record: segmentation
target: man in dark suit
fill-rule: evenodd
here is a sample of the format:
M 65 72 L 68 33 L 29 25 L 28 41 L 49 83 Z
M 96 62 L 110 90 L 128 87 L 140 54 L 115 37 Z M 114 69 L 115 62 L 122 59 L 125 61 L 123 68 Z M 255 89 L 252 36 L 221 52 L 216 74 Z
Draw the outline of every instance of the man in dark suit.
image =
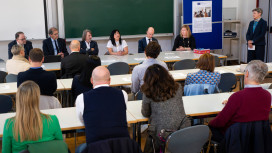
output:
M 248 45 L 248 57 L 247 62 L 249 62 L 252 60 L 259 60 L 264 61 L 265 51 L 265 47 L 266 43 L 265 40 L 265 36 L 267 28 L 267 22 L 261 18 L 263 11 L 261 8 L 257 8 L 252 10 L 254 20 L 250 22 L 246 36 L 247 41 Z M 255 45 L 255 50 L 254 48 Z
M 31 80 L 38 84 L 40 88 L 41 94 L 41 95 L 52 96 L 54 95 L 52 94 L 56 91 L 57 87 L 57 82 L 55 73 L 46 71 L 41 67 L 44 60 L 44 55 L 42 50 L 38 48 L 35 48 L 31 50 L 29 54 L 30 69 L 24 72 L 20 72 L 18 75 L 17 80 L 17 87 L 19 87 L 24 81 Z
M 145 37 L 138 41 L 138 53 L 144 53 L 145 48 L 148 44 L 149 42 L 154 41 L 158 42 L 158 41 L 157 39 L 153 37 L 154 33 L 154 29 L 153 27 L 149 27 L 146 33 L 147 33 L 146 37 Z
M 97 42 L 92 40 L 92 32 L 88 29 L 86 29 L 83 31 L 82 40 L 80 43 L 80 49 L 81 47 L 80 52 L 81 54 L 96 55 L 98 55 L 99 50 L 98 47 Z
M 49 29 L 49 34 L 50 38 L 45 39 L 43 42 L 43 51 L 45 56 L 50 55 L 59 55 L 63 58 L 69 54 L 66 47 L 66 41 L 64 39 L 60 38 L 59 37 L 58 29 L 57 29 L 53 27 Z
M 88 59 L 88 55 L 84 54 L 80 54 L 80 42 L 77 40 L 73 40 L 70 44 L 70 46 L 71 54 L 63 58 L 61 62 L 61 72 L 62 78 L 74 78 L 74 76 L 81 73 L 82 69 L 83 69 L 85 64 Z
M 28 38 L 26 37 L 25 36 L 23 32 L 17 32 L 15 35 L 15 40 L 9 43 L 8 46 L 8 57 L 10 60 L 13 56 L 12 51 L 11 53 L 11 49 L 15 44 L 22 45 L 24 47 L 25 53 L 25 58 L 28 58 L 29 52 L 33 47 L 32 44 L 32 42 L 25 40 Z

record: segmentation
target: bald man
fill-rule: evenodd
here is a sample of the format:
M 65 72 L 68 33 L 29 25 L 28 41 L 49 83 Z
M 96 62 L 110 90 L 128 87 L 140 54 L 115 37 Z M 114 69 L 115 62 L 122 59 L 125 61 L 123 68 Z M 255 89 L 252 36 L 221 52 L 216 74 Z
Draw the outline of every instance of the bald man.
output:
M 88 56 L 79 53 L 80 49 L 80 42 L 77 40 L 73 40 L 70 44 L 69 49 L 70 47 L 71 53 L 71 54 L 63 58 L 61 62 L 61 74 L 62 78 L 72 78 L 76 75 L 80 74 L 83 69 L 84 66 L 88 58 Z
M 101 140 L 112 138 L 123 137 L 129 137 L 127 129 L 126 109 L 127 93 L 124 91 L 115 88 L 109 87 L 110 83 L 110 73 L 108 69 L 103 66 L 99 66 L 94 69 L 92 73 L 91 82 L 95 88 L 89 91 L 79 95 L 76 100 L 76 107 L 77 115 L 81 122 L 85 123 L 86 139 L 87 144 Z
M 153 27 L 149 27 L 146 32 L 147 35 L 145 35 L 147 36 L 138 41 L 138 53 L 144 53 L 145 49 L 145 47 L 150 43 L 148 42 L 154 41 L 158 42 L 158 41 L 157 39 L 153 37 L 155 31 Z

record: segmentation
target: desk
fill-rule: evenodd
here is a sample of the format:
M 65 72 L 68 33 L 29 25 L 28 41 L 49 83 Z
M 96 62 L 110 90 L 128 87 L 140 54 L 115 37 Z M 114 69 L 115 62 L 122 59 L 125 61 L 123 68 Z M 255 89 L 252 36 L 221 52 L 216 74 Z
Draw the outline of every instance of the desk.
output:
M 196 54 L 192 51 L 168 51 L 164 52 L 161 52 L 158 58 L 158 59 L 163 61 L 166 62 L 175 62 L 186 59 L 198 60 L 202 54 Z M 225 59 L 228 57 L 224 55 L 215 54 L 211 53 L 212 55 L 217 56 L 221 59 Z
M 131 74 L 127 74 L 123 75 L 117 75 L 111 76 L 111 82 L 110 86 L 116 86 L 131 85 Z M 188 73 L 194 73 L 200 70 L 198 69 L 188 69 L 186 70 L 181 70 L 169 71 L 171 75 L 172 75 L 175 81 L 184 81 L 186 78 Z M 233 71 L 224 67 L 216 67 L 215 70 L 216 71 L 222 74 L 223 73 L 233 73 L 238 76 L 242 75 L 242 73 Z M 60 79 L 60 80 L 65 88 L 67 90 L 71 90 L 72 80 L 74 79 Z
M 68 108 L 50 109 L 46 110 L 42 110 L 40 111 L 46 114 L 56 115 L 59 121 L 60 125 L 62 131 L 74 130 L 79 129 L 83 129 L 85 128 L 84 124 L 80 122 L 80 121 L 77 117 L 76 112 L 76 108 L 74 107 L 70 107 Z M 3 130 L 5 121 L 9 118 L 15 116 L 15 113 L 5 113 L 0 115 L 0 137 L 4 136 L 3 135 Z M 127 110 L 127 123 L 131 124 L 132 123 L 136 123 L 137 121 Z
M 16 94 L 17 90 L 17 82 L 14 82 L 10 83 L 1 83 L 0 86 L 0 95 L 11 95 Z M 57 80 L 57 91 L 61 91 L 65 90 L 65 88 L 60 81 L 61 80 Z
M 138 54 L 121 56 L 113 55 L 101 55 L 99 56 L 101 60 L 101 64 L 106 66 L 111 64 L 115 62 L 123 62 L 127 63 L 132 66 L 133 65 L 137 65 L 144 61 L 145 59 L 145 54 L 143 53 L 136 53 Z M 198 60 L 201 55 L 202 54 L 196 54 L 192 52 L 194 51 L 163 51 L 165 52 L 161 52 L 158 58 L 158 59 L 163 61 L 166 62 L 174 62 L 179 61 L 185 59 L 189 59 Z M 49 71 L 57 71 L 61 69 L 60 64 L 61 66 L 61 62 L 56 62 L 52 63 L 43 63 L 42 67 L 46 70 Z M 0 62 L 0 70 L 2 71 L 6 71 L 6 66 L 4 62 Z M 221 59 L 225 59 L 228 57 L 224 55 L 215 54 L 211 53 L 212 55 L 216 55 L 217 56 Z

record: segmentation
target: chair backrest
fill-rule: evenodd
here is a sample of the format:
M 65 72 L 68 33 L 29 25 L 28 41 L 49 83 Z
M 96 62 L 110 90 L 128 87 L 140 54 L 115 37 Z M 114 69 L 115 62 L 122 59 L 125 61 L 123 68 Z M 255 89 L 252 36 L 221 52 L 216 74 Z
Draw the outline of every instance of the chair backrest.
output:
M 187 96 L 199 95 L 208 94 L 218 93 L 218 87 L 216 85 L 204 84 L 191 84 L 189 85 L 185 85 L 184 88 L 184 95 Z
M 220 75 L 222 76 L 221 77 L 220 82 L 218 86 L 219 90 L 222 92 L 230 92 L 234 89 L 235 89 L 237 81 L 236 76 L 232 73 L 224 73 Z
M 0 62 L 6 62 L 4 60 L 0 58 Z
M 111 153 L 142 153 L 140 146 L 133 140 L 128 137 L 122 137 L 120 138 L 115 138 L 103 140 L 88 144 L 88 147 L 81 153 L 100 153 L 104 152 Z
M 0 83 L 4 83 L 5 81 L 6 75 L 7 77 L 7 73 L 3 71 L 0 71 Z
M 57 55 L 49 55 L 44 57 L 44 62 L 42 63 L 48 63 L 57 62 L 61 62 L 61 56 Z
M 27 143 L 28 147 L 28 151 L 31 153 L 68 153 L 68 148 L 66 143 L 62 140 L 52 140 L 50 141 L 41 142 L 28 144 Z
M 186 60 L 182 60 L 174 63 L 173 68 L 173 70 L 181 70 L 190 69 L 194 69 L 196 66 L 196 62 L 194 60 L 190 59 L 184 59 Z
M 269 122 L 269 120 L 262 120 L 264 121 L 244 122 L 240 123 L 236 123 L 230 126 L 227 130 L 225 134 L 225 138 L 222 144 L 226 153 L 231 153 L 235 152 L 244 153 L 271 153 L 272 151 L 272 139 L 271 130 Z
M 40 110 L 51 109 L 62 108 L 62 107 L 59 101 L 56 97 L 52 96 L 40 95 L 40 101 L 39 106 Z
M 6 113 L 11 111 L 12 109 L 12 105 L 13 105 L 11 97 L 4 95 L 0 95 L 0 113 Z
M 200 153 L 203 146 L 207 141 L 209 137 L 209 130 L 208 126 L 204 125 L 199 125 L 197 126 L 193 126 L 182 129 L 175 132 L 171 134 L 169 138 L 167 140 L 167 148 L 169 152 L 174 153 L 182 153 L 180 152 L 187 153 Z
M 220 58 L 218 56 L 214 56 L 215 60 L 215 67 L 220 67 Z
M 113 63 L 108 66 L 108 70 L 110 71 L 110 75 L 115 75 L 128 74 L 129 72 L 129 65 L 127 63 L 123 62 L 115 62 L 117 63 Z
M 17 82 L 17 75 L 13 74 L 8 74 L 5 79 L 6 81 L 6 83 L 15 82 Z
M 139 91 L 135 94 L 135 98 L 133 99 L 138 100 L 142 100 L 143 94 L 141 91 Z

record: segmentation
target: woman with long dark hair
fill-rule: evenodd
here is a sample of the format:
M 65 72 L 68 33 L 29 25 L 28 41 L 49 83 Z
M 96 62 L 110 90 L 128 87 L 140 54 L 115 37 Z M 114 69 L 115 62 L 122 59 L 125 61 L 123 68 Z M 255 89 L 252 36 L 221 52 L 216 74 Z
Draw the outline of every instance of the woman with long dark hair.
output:
M 184 124 L 180 127 L 183 128 L 190 125 L 189 121 L 186 117 L 183 105 L 182 96 L 182 89 L 181 85 L 174 81 L 173 77 L 169 73 L 164 67 L 158 64 L 154 64 L 147 69 L 144 78 L 144 83 L 141 87 L 141 91 L 143 92 L 142 111 L 143 116 L 149 117 L 149 121 L 150 125 L 148 131 L 149 136 L 147 138 L 145 147 L 144 152 L 147 153 L 153 153 L 152 138 L 155 148 L 155 152 L 159 152 L 160 146 L 160 142 L 158 134 L 162 129 L 169 129 L 178 130 L 178 128 L 183 120 Z
M 116 29 L 112 31 L 108 42 L 107 45 L 108 53 L 111 55 L 120 55 L 118 56 L 127 55 L 128 53 L 128 46 L 126 42 L 126 41 L 121 39 L 121 35 L 118 29 Z

